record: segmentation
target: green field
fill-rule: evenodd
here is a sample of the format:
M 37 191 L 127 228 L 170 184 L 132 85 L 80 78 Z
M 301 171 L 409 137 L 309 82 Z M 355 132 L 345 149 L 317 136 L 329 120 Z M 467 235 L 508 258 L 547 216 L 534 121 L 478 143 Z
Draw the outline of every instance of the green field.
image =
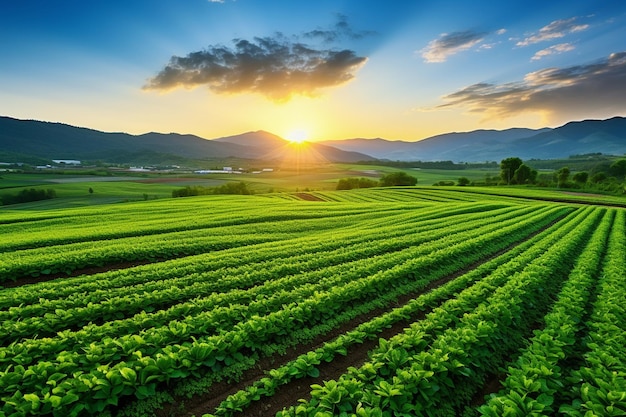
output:
M 77 207 L 124 202 L 170 198 L 173 190 L 189 186 L 214 187 L 230 182 L 244 182 L 252 192 L 259 194 L 278 192 L 292 192 L 300 190 L 334 190 L 339 179 L 349 177 L 363 177 L 376 179 L 387 173 L 402 171 L 418 178 L 418 185 L 429 186 L 439 181 L 457 181 L 460 176 L 464 176 L 473 181 L 484 181 L 486 175 L 497 176 L 498 170 L 434 170 L 400 169 L 382 166 L 353 165 L 345 164 L 327 164 L 322 166 L 317 165 L 296 169 L 292 167 L 279 169 L 273 172 L 264 172 L 260 174 L 211 174 L 201 175 L 189 173 L 168 174 L 150 173 L 129 173 L 121 172 L 105 176 L 87 175 L 79 175 L 70 171 L 63 173 L 50 172 L 37 174 L 3 173 L 0 177 L 0 196 L 4 194 L 15 194 L 24 189 L 53 189 L 58 197 L 54 199 L 22 204 L 10 208 L 15 209 L 37 210 L 49 208 Z
M 538 415 L 600 416 L 626 414 L 626 324 L 624 266 L 626 251 L 626 203 L 623 198 L 567 194 L 562 192 L 500 187 L 400 187 L 339 191 L 321 187 L 249 195 L 220 195 L 171 199 L 166 190 L 207 178 L 188 178 L 140 183 L 134 178 L 113 182 L 69 180 L 61 184 L 68 197 L 0 209 L 0 307 L 0 416 L 234 416 L 257 415 L 300 416 L 515 416 Z M 277 173 L 260 179 L 257 187 L 293 188 L 293 176 Z M 99 194 L 130 200 L 124 204 L 81 204 Z M 330 185 L 338 172 L 330 169 L 315 178 Z M 344 165 L 340 172 L 357 171 Z M 144 199 L 134 193 L 159 197 Z

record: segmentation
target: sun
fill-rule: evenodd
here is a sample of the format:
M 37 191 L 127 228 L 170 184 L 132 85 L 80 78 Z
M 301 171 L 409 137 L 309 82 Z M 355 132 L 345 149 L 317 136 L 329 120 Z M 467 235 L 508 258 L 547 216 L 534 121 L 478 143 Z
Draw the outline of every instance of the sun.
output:
M 308 138 L 309 136 L 308 131 L 307 131 L 303 129 L 297 129 L 290 131 L 286 136 L 287 140 L 293 143 L 301 143 L 305 142 Z

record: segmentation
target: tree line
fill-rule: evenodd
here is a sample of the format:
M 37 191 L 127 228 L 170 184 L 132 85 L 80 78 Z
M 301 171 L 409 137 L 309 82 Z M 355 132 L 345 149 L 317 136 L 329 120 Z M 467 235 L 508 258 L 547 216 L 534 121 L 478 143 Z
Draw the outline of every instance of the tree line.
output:
M 550 174 L 541 174 L 517 157 L 511 157 L 502 160 L 500 164 L 500 184 L 507 185 L 521 185 L 528 184 L 549 187 L 584 189 L 622 193 L 626 193 L 626 159 L 618 159 L 607 166 L 602 164 L 590 171 L 582 171 L 572 172 L 569 167 L 564 166 Z
M 336 188 L 338 190 L 344 190 L 362 188 L 397 186 L 413 186 L 417 184 L 417 178 L 409 175 L 404 172 L 394 172 L 382 176 L 379 180 L 375 180 L 367 178 L 357 178 L 353 177 L 349 178 L 343 178 L 338 181 Z
M 56 191 L 53 189 L 37 189 L 31 188 L 29 189 L 24 189 L 16 194 L 3 194 L 0 198 L 1 205 L 7 205 L 31 202 L 55 198 L 56 196 Z
M 229 182 L 217 187 L 187 186 L 184 188 L 172 191 L 172 197 L 184 197 L 204 195 L 231 194 L 246 195 L 254 194 L 248 187 L 246 183 L 242 182 L 235 183 L 233 182 Z

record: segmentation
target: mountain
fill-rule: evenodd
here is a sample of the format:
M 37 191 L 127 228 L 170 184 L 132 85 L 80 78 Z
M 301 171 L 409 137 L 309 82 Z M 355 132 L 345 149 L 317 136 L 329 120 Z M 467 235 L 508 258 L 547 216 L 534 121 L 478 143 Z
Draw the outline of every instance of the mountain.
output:
M 457 132 L 438 135 L 414 142 L 400 141 L 391 141 L 379 138 L 371 139 L 360 138 L 334 141 L 325 141 L 322 143 L 347 151 L 359 151 L 379 159 L 406 161 L 437 161 L 450 160 L 456 162 L 498 161 L 511 156 L 517 156 L 523 159 L 554 159 L 565 158 L 575 154 L 603 153 L 608 154 L 626 154 L 626 117 L 615 117 L 607 120 L 588 120 L 568 123 L 560 127 L 552 129 L 548 128 L 536 129 L 515 128 L 503 130 L 479 130 L 461 133 Z
M 182 158 L 200 160 L 228 158 L 261 159 L 269 161 L 268 156 L 278 155 L 280 150 L 289 148 L 289 142 L 275 135 L 264 131 L 250 132 L 239 135 L 209 140 L 197 136 L 172 133 L 165 134 L 152 132 L 140 135 L 132 135 L 125 133 L 109 133 L 65 124 L 30 120 L 21 120 L 8 117 L 0 117 L 0 150 L 3 155 L 26 155 L 34 157 L 53 159 L 101 160 L 120 163 L 138 163 L 170 161 L 177 161 Z M 333 162 L 352 162 L 375 159 L 364 154 L 313 144 L 312 148 L 321 154 L 325 160 Z
M 280 147 L 285 145 L 285 140 L 278 136 L 262 130 L 253 132 L 249 132 L 237 135 L 218 138 L 211 141 L 215 142 L 233 144 L 240 146 L 251 147 L 255 147 L 264 149 Z
M 322 143 L 348 151 L 359 150 L 378 159 L 382 159 L 408 161 L 412 160 L 431 161 L 451 160 L 456 162 L 461 161 L 482 161 L 500 159 L 499 155 L 506 152 L 514 140 L 527 137 L 546 131 L 550 129 L 541 129 L 537 130 L 516 128 L 501 131 L 493 130 L 479 130 L 462 133 L 457 132 L 438 135 L 415 142 L 399 141 L 388 141 L 380 138 L 372 139 L 355 139 L 332 141 L 326 141 Z M 465 159 L 469 157 L 473 159 Z
M 598 153 L 620 155 L 626 154 L 626 117 L 616 117 L 605 120 L 588 120 L 572 122 L 556 128 L 533 129 L 517 128 L 502 130 L 480 130 L 448 133 L 431 137 L 415 142 L 360 138 L 310 143 L 305 146 L 293 144 L 267 131 L 257 131 L 209 140 L 198 136 L 173 133 L 147 133 L 139 136 L 122 133 L 108 133 L 64 124 L 0 117 L 0 159 L 13 155 L 13 159 L 21 157 L 57 159 L 101 160 L 111 162 L 138 164 L 158 164 L 163 162 L 183 164 L 185 159 L 204 160 L 229 158 L 229 157 L 267 161 L 328 162 L 354 162 L 381 159 L 404 161 L 443 161 L 466 162 L 498 161 L 514 155 L 523 159 L 563 159 L 575 154 Z
M 357 150 L 342 150 L 335 147 L 319 143 L 308 143 L 304 146 L 288 142 L 276 135 L 263 131 L 255 131 L 233 136 L 219 138 L 211 141 L 227 144 L 242 146 L 255 151 L 258 159 L 265 160 L 297 160 L 301 162 L 338 161 L 345 162 L 371 161 L 376 159 Z
M 543 156 L 548 155 L 554 158 L 564 154 L 570 155 L 595 153 L 600 152 L 604 154 L 622 155 L 626 153 L 626 117 L 615 117 L 607 120 L 590 120 L 570 122 L 560 127 L 530 137 L 517 140 L 514 145 L 514 149 L 520 157 L 530 159 L 548 159 Z

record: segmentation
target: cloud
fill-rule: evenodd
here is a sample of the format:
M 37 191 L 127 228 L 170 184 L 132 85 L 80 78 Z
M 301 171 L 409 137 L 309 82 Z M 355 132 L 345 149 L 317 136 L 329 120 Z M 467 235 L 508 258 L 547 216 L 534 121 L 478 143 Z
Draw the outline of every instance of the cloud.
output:
M 593 114 L 614 113 L 626 113 L 626 103 L 623 98 L 626 94 L 626 52 L 619 52 L 593 63 L 562 68 L 548 68 L 527 74 L 522 81 L 501 84 L 477 83 L 450 94 L 443 98 L 447 103 L 436 107 L 442 109 L 453 107 L 463 107 L 474 113 L 482 113 L 486 119 L 511 117 L 526 112 L 541 112 L 555 119 L 562 118 L 571 119 L 573 115 L 588 117 Z
M 559 54 L 570 51 L 576 49 L 573 45 L 569 43 L 563 43 L 554 45 L 536 52 L 534 56 L 530 59 L 533 61 L 542 59 L 544 57 L 551 55 Z
M 368 36 L 377 34 L 373 31 L 354 31 L 348 23 L 347 16 L 338 13 L 337 18 L 337 22 L 329 29 L 318 29 L 304 33 L 303 37 L 315 39 L 315 38 L 320 39 L 326 43 L 332 43 L 344 38 L 347 39 L 358 40 Z
M 426 62 L 431 63 L 445 62 L 448 57 L 455 54 L 468 49 L 481 42 L 484 38 L 486 34 L 482 32 L 466 31 L 459 31 L 461 32 L 445 33 L 438 38 L 430 42 L 427 47 L 421 50 L 422 56 Z
M 252 40 L 238 39 L 233 40 L 233 46 L 212 46 L 204 50 L 193 52 L 183 57 L 173 56 L 165 67 L 143 87 L 147 90 L 169 90 L 182 87 L 189 88 L 207 86 L 212 91 L 220 94 L 257 93 L 277 102 L 286 101 L 295 95 L 315 96 L 320 88 L 339 86 L 353 79 L 356 71 L 367 61 L 366 57 L 358 56 L 354 51 L 346 49 L 315 48 L 299 42 L 286 39 L 283 35 L 277 34 L 273 37 L 256 37 Z
M 585 30 L 590 26 L 587 24 L 581 24 L 577 23 L 578 17 L 573 17 L 568 19 L 562 19 L 554 21 L 543 27 L 537 32 L 529 36 L 522 40 L 517 42 L 516 46 L 526 46 L 546 41 L 550 41 L 555 39 L 562 38 L 569 34 Z

